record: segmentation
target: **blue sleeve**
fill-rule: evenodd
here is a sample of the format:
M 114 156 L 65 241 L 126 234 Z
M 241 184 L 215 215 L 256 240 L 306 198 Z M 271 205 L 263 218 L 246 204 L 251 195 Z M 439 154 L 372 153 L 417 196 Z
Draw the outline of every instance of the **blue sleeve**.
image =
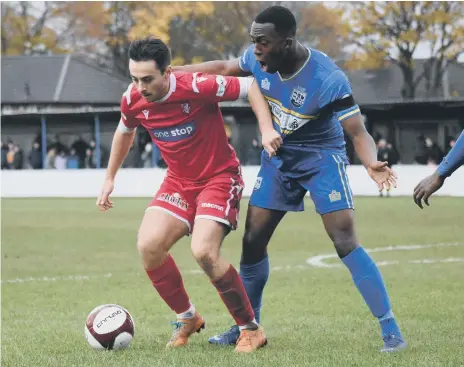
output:
M 321 109 L 334 101 L 343 99 L 352 95 L 352 89 L 347 77 L 339 68 L 330 74 L 325 80 L 320 88 L 318 104 L 319 109 Z M 348 118 L 361 113 L 358 105 L 354 103 L 354 104 L 340 111 L 335 112 L 337 119 L 341 122 Z
M 253 44 L 248 47 L 240 58 L 239 61 L 239 66 L 244 72 L 251 73 L 252 71 L 254 61 L 255 63 L 254 52 L 254 46 Z
M 437 169 L 439 175 L 444 177 L 448 177 L 461 166 L 464 164 L 464 129 L 455 144 L 441 163 Z

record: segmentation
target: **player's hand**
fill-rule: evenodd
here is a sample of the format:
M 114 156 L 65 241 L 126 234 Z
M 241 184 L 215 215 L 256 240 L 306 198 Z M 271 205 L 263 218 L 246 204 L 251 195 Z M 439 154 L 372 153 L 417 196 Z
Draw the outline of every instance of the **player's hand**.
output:
M 100 211 L 106 211 L 112 208 L 113 207 L 113 203 L 109 198 L 109 196 L 112 192 L 114 188 L 114 181 L 109 179 L 106 179 L 101 190 L 101 192 L 97 200 L 96 204 L 98 207 Z
M 424 200 L 425 205 L 429 206 L 428 200 L 431 195 L 441 188 L 446 178 L 439 176 L 436 171 L 434 174 L 425 178 L 421 181 L 419 183 L 414 189 L 413 195 L 414 201 L 421 209 L 423 209 L 422 200 Z
M 277 150 L 278 150 L 283 142 L 281 135 L 275 130 L 273 129 L 269 129 L 271 130 L 268 130 L 262 134 L 262 145 L 269 155 L 269 157 L 271 157 L 277 154 Z
M 385 187 L 389 191 L 392 186 L 396 188 L 397 187 L 396 182 L 397 177 L 396 173 L 392 169 L 388 167 L 388 162 L 384 162 L 376 161 L 369 166 L 367 170 L 369 175 L 377 184 L 380 193 Z

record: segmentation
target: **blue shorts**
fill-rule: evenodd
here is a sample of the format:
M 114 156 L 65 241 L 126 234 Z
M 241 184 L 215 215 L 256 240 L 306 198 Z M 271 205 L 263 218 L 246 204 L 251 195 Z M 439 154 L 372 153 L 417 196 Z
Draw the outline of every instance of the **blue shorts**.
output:
M 285 211 L 304 211 L 304 197 L 308 190 L 314 203 L 317 213 L 322 215 L 328 213 L 345 209 L 354 209 L 353 197 L 346 172 L 348 161 L 345 155 L 319 151 L 311 154 L 302 163 L 298 164 L 300 173 L 286 172 L 277 168 L 269 158 L 262 155 L 261 166 L 250 200 L 250 205 L 262 208 Z

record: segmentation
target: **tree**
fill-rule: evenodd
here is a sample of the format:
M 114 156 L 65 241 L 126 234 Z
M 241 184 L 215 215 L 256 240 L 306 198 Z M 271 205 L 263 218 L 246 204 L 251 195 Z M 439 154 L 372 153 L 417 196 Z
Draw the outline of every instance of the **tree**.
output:
M 387 65 L 389 62 L 398 65 L 402 72 L 404 81 L 402 92 L 403 98 L 414 98 L 418 84 L 426 77 L 429 95 L 437 95 L 442 79 L 447 67 L 450 63 L 455 62 L 464 49 L 464 22 L 462 16 L 464 12 L 464 2 L 429 2 L 417 1 L 415 2 L 394 2 L 344 3 L 343 8 L 348 11 L 349 24 L 351 29 L 348 38 L 349 42 L 356 46 L 351 59 L 346 63 L 347 67 L 352 69 L 365 68 L 373 69 Z M 429 44 L 430 56 L 422 70 L 418 70 L 413 58 L 420 44 Z
M 349 33 L 349 28 L 347 23 L 342 21 L 343 10 L 338 8 L 328 8 L 322 3 L 313 3 L 305 6 L 296 12 L 300 16 L 298 35 L 299 39 L 304 41 L 311 46 L 316 48 L 324 52 L 335 60 L 344 58 L 343 46 L 345 46 L 344 42 Z
M 1 5 L 1 42 L 2 55 L 15 55 L 52 52 L 57 53 L 66 51 L 59 47 L 57 34 L 48 24 L 53 12 L 53 5 L 47 2 L 41 4 L 26 2 L 3 2 Z
M 306 45 L 320 48 L 331 56 L 337 56 L 341 54 L 342 44 L 339 37 L 341 33 L 339 25 L 340 9 L 328 9 L 324 5 L 299 2 L 274 1 L 270 2 L 259 2 L 241 1 L 243 2 L 146 3 L 134 12 L 134 26 L 129 34 L 131 38 L 153 34 L 169 43 L 172 49 L 175 64 L 215 59 L 226 59 L 238 57 L 249 42 L 250 38 L 249 33 L 251 24 L 258 13 L 263 9 L 272 5 L 282 5 L 288 7 L 295 15 L 299 24 L 298 31 L 298 37 Z

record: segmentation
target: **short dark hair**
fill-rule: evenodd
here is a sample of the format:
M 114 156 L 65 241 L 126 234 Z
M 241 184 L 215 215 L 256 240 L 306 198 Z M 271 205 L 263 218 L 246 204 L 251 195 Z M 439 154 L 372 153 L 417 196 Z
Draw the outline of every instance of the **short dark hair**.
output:
M 134 41 L 130 44 L 128 53 L 130 59 L 137 62 L 142 61 L 148 61 L 153 60 L 156 64 L 161 73 L 164 73 L 166 69 L 171 63 L 171 53 L 169 47 L 161 40 L 150 36 L 143 39 L 138 39 Z
M 284 7 L 275 5 L 267 8 L 261 11 L 255 18 L 255 22 L 260 24 L 269 23 L 273 24 L 277 33 L 283 36 L 294 36 L 296 33 L 296 21 L 295 17 L 292 12 L 288 9 Z

